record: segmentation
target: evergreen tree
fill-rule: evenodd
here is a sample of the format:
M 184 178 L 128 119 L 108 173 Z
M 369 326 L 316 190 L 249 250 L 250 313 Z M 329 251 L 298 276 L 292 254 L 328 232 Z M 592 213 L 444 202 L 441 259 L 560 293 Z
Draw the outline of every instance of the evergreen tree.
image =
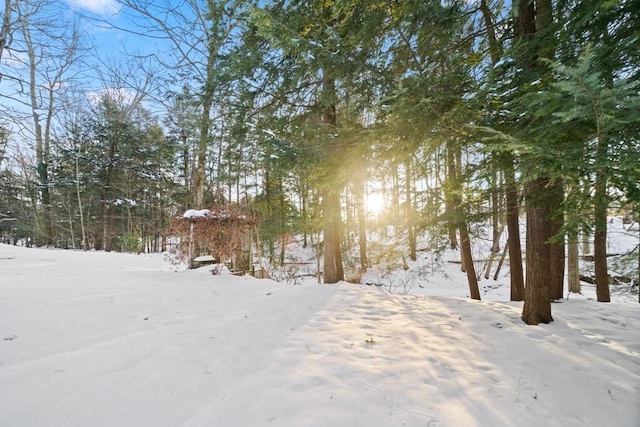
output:
M 344 152 L 347 142 L 344 138 L 344 128 L 353 110 L 358 116 L 371 90 L 371 81 L 366 81 L 368 62 L 371 52 L 377 48 L 378 27 L 386 13 L 380 2 L 340 2 L 321 1 L 317 2 L 276 2 L 268 7 L 254 10 L 253 21 L 257 34 L 267 41 L 275 55 L 273 59 L 278 65 L 278 74 L 271 76 L 278 85 L 274 101 L 278 103 L 277 115 L 287 112 L 294 117 L 299 117 L 300 128 L 288 129 L 296 140 L 304 139 L 311 144 L 314 155 L 321 151 L 321 156 L 314 159 L 311 180 L 322 196 L 324 231 L 324 275 L 326 283 L 333 283 L 343 279 L 341 244 L 341 194 L 347 182 L 345 173 Z M 355 103 L 348 97 L 352 94 L 356 94 Z
M 478 55 L 474 48 L 473 37 L 468 34 L 469 17 L 472 13 L 470 7 L 460 2 L 446 3 L 428 1 L 424 2 L 405 2 L 395 5 L 391 11 L 394 21 L 388 45 L 389 65 L 387 74 L 396 87 L 389 86 L 383 106 L 386 132 L 396 136 L 397 145 L 393 150 L 395 155 L 402 156 L 408 140 L 413 143 L 412 151 L 423 150 L 429 160 L 445 173 L 445 178 L 436 178 L 446 183 L 439 188 L 445 211 L 436 216 L 436 222 L 445 223 L 451 248 L 457 249 L 459 243 L 467 274 L 472 298 L 480 299 L 472 257 L 469 233 L 470 202 L 471 198 L 465 187 L 468 182 L 467 165 L 463 159 L 463 152 L 474 143 L 467 133 L 459 132 L 471 124 L 465 101 L 475 90 L 473 73 L 478 64 Z M 422 178 L 427 182 L 435 180 L 433 168 L 426 165 L 424 169 L 428 174 Z M 456 232 L 460 232 L 460 243 L 457 238 Z
M 63 221 L 70 221 L 64 241 L 71 241 L 73 247 L 87 248 L 90 241 L 95 249 L 141 251 L 145 245 L 151 250 L 159 250 L 161 246 L 161 235 L 168 222 L 168 217 L 175 211 L 174 196 L 177 192 L 174 181 L 177 146 L 163 136 L 163 132 L 152 116 L 138 105 L 130 104 L 124 99 L 105 95 L 90 112 L 86 112 L 77 120 L 68 124 L 66 133 L 56 143 L 56 153 L 54 174 L 55 180 L 54 192 L 59 200 L 64 201 L 55 215 Z M 73 226 L 79 219 L 82 237 L 79 243 Z

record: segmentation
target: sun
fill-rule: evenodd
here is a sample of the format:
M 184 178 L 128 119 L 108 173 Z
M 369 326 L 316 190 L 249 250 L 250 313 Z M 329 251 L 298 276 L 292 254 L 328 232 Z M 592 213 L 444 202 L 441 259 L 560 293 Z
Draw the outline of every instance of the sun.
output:
M 367 213 L 371 215 L 376 216 L 382 212 L 384 208 L 384 199 L 381 193 L 371 193 L 366 196 L 365 206 Z

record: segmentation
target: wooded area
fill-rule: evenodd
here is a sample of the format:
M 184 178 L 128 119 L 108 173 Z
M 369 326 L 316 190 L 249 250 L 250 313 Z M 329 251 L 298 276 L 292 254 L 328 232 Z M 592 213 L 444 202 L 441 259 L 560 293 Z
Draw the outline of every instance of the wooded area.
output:
M 448 247 L 459 248 L 473 298 L 480 299 L 472 254 L 474 241 L 488 225 L 493 228 L 493 252 L 500 253 L 500 230 L 507 229 L 512 300 L 524 300 L 523 320 L 530 324 L 551 322 L 551 300 L 563 297 L 566 245 L 574 249 L 582 235 L 592 235 L 598 301 L 609 301 L 606 237 L 607 217 L 615 206 L 625 206 L 640 218 L 640 42 L 639 0 L 389 1 L 376 0 L 310 1 L 185 0 L 178 8 L 173 1 L 119 0 L 120 11 L 136 24 L 121 29 L 113 16 L 89 17 L 53 0 L 5 0 L 0 39 L 0 210 L 0 232 L 6 242 L 111 251 L 161 251 L 162 236 L 172 218 L 187 210 L 229 205 L 239 206 L 260 217 L 260 238 L 272 263 L 284 263 L 283 235 L 294 234 L 323 253 L 325 283 L 343 281 L 346 262 L 369 267 L 367 232 L 383 230 L 404 245 L 406 256 L 415 260 L 418 236 L 426 236 L 433 251 Z M 155 53 L 104 58 L 94 50 L 87 22 L 171 47 Z M 374 193 L 382 195 L 386 210 L 373 218 L 365 202 Z M 520 236 L 520 219 L 526 219 L 526 236 Z M 343 259 L 351 252 L 357 253 L 357 261 Z

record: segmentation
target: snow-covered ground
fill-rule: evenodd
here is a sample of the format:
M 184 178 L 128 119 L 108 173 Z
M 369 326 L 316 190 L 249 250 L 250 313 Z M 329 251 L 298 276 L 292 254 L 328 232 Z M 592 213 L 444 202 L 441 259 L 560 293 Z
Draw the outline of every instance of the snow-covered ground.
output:
M 385 292 L 384 287 L 351 284 L 319 285 L 309 278 L 296 285 L 223 274 L 213 276 L 207 266 L 193 271 L 172 265 L 163 255 L 136 255 L 37 249 L 0 245 L 0 427 L 62 426 L 368 426 L 640 426 L 640 304 L 633 302 L 598 303 L 589 298 L 591 290 L 553 305 L 554 323 L 529 327 L 519 320 L 522 305 L 504 300 L 504 281 L 482 281 L 483 302 L 468 300 L 465 277 L 453 263 L 448 281 L 420 281 L 411 294 Z

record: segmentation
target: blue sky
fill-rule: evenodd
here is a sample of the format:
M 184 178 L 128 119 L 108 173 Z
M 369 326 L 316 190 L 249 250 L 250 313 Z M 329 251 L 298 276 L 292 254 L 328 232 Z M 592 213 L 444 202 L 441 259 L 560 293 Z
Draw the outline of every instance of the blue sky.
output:
M 157 67 L 157 61 L 153 59 L 132 59 L 132 55 L 141 58 L 150 56 L 167 57 L 173 51 L 169 41 L 147 36 L 151 35 L 141 27 L 142 23 L 141 18 L 134 15 L 132 11 L 124 8 L 113 0 L 65 0 L 71 14 L 78 14 L 84 35 L 93 46 L 93 50 L 85 58 L 91 73 L 85 87 L 89 92 L 90 98 L 105 91 L 122 96 L 125 100 L 134 94 L 136 85 L 142 86 L 145 79 L 146 68 Z M 152 111 L 161 112 L 162 108 L 151 100 L 146 98 L 145 107 Z
M 49 4 L 46 9 L 41 11 L 42 23 L 54 18 L 60 25 L 49 28 L 54 37 L 63 33 L 74 20 L 79 24 L 81 33 L 81 46 L 95 48 L 88 51 L 81 50 L 82 61 L 75 62 L 65 73 L 57 87 L 61 87 L 68 82 L 79 87 L 89 99 L 105 90 L 118 90 L 125 94 L 130 93 L 135 84 L 116 85 L 111 77 L 113 70 L 124 73 L 129 73 L 128 78 L 135 83 L 132 73 L 137 73 L 136 80 L 142 75 L 125 53 L 142 54 L 169 52 L 165 42 L 139 36 L 114 28 L 111 24 L 128 29 L 134 24 L 130 14 L 123 12 L 115 0 L 59 0 Z M 0 82 L 0 124 L 12 129 L 14 142 L 19 146 L 31 147 L 33 131 L 32 127 L 33 123 L 27 84 L 29 77 L 29 62 L 20 28 L 16 25 L 13 43 L 4 49 L 0 66 L 0 71 L 4 77 Z M 41 40 L 46 42 L 48 36 L 39 33 L 44 27 L 36 27 L 34 35 L 37 48 L 43 47 L 42 52 L 38 51 L 35 55 L 43 55 L 39 62 L 36 79 L 38 87 L 44 90 L 37 97 L 42 101 L 40 116 L 45 118 L 47 79 L 56 73 L 56 64 L 67 40 L 57 45 L 37 44 Z M 55 57 L 49 65 L 49 53 Z M 27 3 L 23 3 L 25 10 L 30 10 Z
M 121 57 L 125 52 L 134 53 L 156 53 L 157 43 L 150 39 L 134 35 L 115 27 L 135 29 L 130 15 L 124 13 L 122 7 L 113 0 L 66 0 L 72 10 L 82 16 L 83 27 L 94 43 L 98 54 L 104 59 Z

